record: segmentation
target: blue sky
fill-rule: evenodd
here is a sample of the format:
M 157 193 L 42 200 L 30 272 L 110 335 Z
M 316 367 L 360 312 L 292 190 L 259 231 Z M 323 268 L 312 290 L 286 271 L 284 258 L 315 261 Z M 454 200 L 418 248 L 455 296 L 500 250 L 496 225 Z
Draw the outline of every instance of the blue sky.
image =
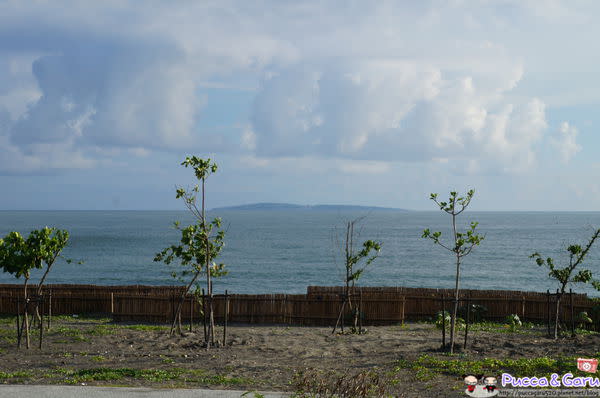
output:
M 75 2 L 58 0 L 50 2 L 0 1 L 0 209 L 182 209 L 174 196 L 174 186 L 193 184 L 192 174 L 178 165 L 187 154 L 214 158 L 221 168 L 209 182 L 208 207 L 256 202 L 327 203 L 371 205 L 430 210 L 429 192 L 476 189 L 473 210 L 600 210 L 600 161 L 597 156 L 600 95 L 598 71 L 600 26 L 593 19 L 600 11 L 597 1 L 552 0 L 324 2 L 248 1 L 129 1 Z

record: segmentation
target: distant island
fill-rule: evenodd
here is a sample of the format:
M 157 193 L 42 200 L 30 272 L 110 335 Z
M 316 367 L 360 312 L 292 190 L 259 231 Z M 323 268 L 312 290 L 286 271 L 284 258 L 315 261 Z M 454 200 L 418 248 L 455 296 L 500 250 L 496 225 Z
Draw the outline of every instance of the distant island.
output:
M 246 204 L 237 206 L 221 207 L 211 209 L 211 211 L 248 211 L 259 210 L 263 211 L 280 210 L 300 210 L 323 211 L 393 211 L 409 211 L 405 209 L 384 207 L 349 205 L 303 205 L 284 203 L 254 203 L 252 204 Z

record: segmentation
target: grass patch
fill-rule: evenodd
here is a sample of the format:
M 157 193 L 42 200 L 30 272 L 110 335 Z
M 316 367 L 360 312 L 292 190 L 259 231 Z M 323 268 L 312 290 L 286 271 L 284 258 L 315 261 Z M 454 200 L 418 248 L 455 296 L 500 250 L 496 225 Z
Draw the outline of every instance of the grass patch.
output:
M 79 384 L 83 382 L 104 381 L 108 381 L 113 382 L 131 379 L 141 380 L 158 383 L 171 382 L 192 383 L 206 385 L 229 385 L 252 384 L 252 380 L 243 378 L 231 377 L 223 375 L 214 375 L 208 374 L 205 370 L 176 368 L 168 369 L 146 369 L 118 368 L 98 367 L 100 368 L 83 369 L 77 370 L 71 369 L 57 368 L 53 372 L 43 375 L 47 378 L 54 379 L 58 378 L 63 382 L 69 384 Z
M 125 325 L 123 326 L 119 326 L 122 328 L 139 331 L 166 331 L 170 329 L 170 327 L 168 326 L 154 325 Z
M 0 371 L 0 382 L 4 382 L 4 383 L 9 381 L 14 382 L 20 382 L 26 379 L 33 377 L 33 373 L 26 371 L 4 372 Z
M 172 358 L 167 357 L 164 355 L 160 355 L 159 357 L 161 358 L 162 362 L 167 364 L 171 364 L 175 362 Z
M 4 326 L 5 325 L 15 325 L 16 321 L 16 317 L 12 315 L 0 315 L 0 325 Z
M 396 371 L 403 369 L 410 369 L 414 371 L 417 379 L 423 381 L 430 380 L 437 375 L 442 374 L 461 377 L 465 374 L 492 374 L 509 373 L 514 376 L 519 377 L 526 376 L 547 377 L 554 373 L 563 374 L 569 372 L 575 375 L 587 375 L 578 370 L 575 357 L 563 357 L 553 358 L 547 357 L 512 359 L 500 359 L 486 358 L 481 360 L 443 359 L 424 354 L 414 361 L 402 360 L 398 361 Z
M 47 334 L 52 335 L 58 335 L 66 337 L 69 337 L 72 341 L 76 341 L 89 342 L 89 338 L 84 336 L 82 330 L 75 328 L 61 326 L 61 327 L 54 328 Z M 56 341 L 59 342 L 69 342 L 65 340 Z
M 488 321 L 483 321 L 475 323 L 469 325 L 469 331 L 480 331 L 500 333 L 534 334 L 541 334 L 545 333 L 545 325 L 537 324 L 529 322 L 525 322 L 520 326 L 515 327 L 505 323 L 496 322 Z M 462 326 L 458 329 L 464 330 L 464 326 Z

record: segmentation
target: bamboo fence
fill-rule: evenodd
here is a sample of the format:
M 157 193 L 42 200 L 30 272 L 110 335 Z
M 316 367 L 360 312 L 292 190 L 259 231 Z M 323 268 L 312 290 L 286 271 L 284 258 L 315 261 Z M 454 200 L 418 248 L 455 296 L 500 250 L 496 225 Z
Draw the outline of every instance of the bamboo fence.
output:
M 45 312 L 51 307 L 52 314 L 103 314 L 119 321 L 168 322 L 172 320 L 183 290 L 182 286 L 144 286 L 46 285 L 43 292 Z M 260 324 L 315 325 L 331 326 L 335 323 L 343 300 L 343 287 L 323 287 L 309 286 L 306 294 L 229 294 L 228 322 Z M 447 311 L 451 308 L 453 297 L 453 289 L 438 289 L 395 287 L 357 287 L 352 301 L 359 306 L 363 325 L 376 325 L 397 324 L 405 321 L 431 318 L 442 309 L 442 300 Z M 546 293 L 492 290 L 462 290 L 459 305 L 482 305 L 488 310 L 483 314 L 485 319 L 502 320 L 511 314 L 516 314 L 524 321 L 545 322 L 555 309 L 555 297 Z M 586 310 L 590 315 L 597 304 L 584 294 L 573 294 L 573 312 L 570 306 L 571 297 L 567 294 L 563 299 L 561 309 L 562 321 L 569 322 L 581 312 Z M 0 314 L 16 314 L 23 294 L 22 285 L 0 284 Z M 201 303 L 189 294 L 185 299 L 182 310 L 182 322 L 199 321 L 201 317 Z M 224 322 L 225 295 L 214 295 L 213 305 L 217 322 Z M 34 285 L 28 289 L 32 293 L 36 290 Z M 344 318 L 349 319 L 351 314 L 347 311 Z

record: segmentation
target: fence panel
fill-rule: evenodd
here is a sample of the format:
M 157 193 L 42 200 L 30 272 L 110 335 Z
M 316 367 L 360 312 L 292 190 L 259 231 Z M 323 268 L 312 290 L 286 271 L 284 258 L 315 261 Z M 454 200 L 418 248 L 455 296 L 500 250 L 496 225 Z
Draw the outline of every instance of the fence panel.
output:
M 43 291 L 45 311 L 48 311 L 51 296 L 53 315 L 90 313 L 112 315 L 116 321 L 170 322 L 173 318 L 183 290 L 182 286 L 122 286 L 66 285 L 46 285 Z M 229 322 L 240 323 L 314 325 L 334 325 L 341 308 L 344 288 L 339 286 L 331 287 L 308 286 L 306 294 L 235 294 L 229 295 Z M 442 309 L 442 297 L 444 297 L 447 312 L 452 308 L 453 289 L 410 288 L 402 287 L 359 287 L 351 298 L 354 306 L 360 304 L 362 321 L 366 325 L 378 325 L 399 323 L 408 319 L 423 319 L 432 317 Z M 462 290 L 459 306 L 464 306 L 468 297 L 469 304 L 478 304 L 487 308 L 484 318 L 501 321 L 511 314 L 517 314 L 524 321 L 544 322 L 555 310 L 555 300 L 553 295 L 548 305 L 547 293 L 489 290 Z M 23 285 L 11 284 L 0 284 L 0 314 L 16 314 L 18 301 L 23 295 Z M 190 318 L 196 321 L 201 321 L 201 303 L 191 296 L 186 296 L 181 312 L 182 322 L 189 322 Z M 590 316 L 596 303 L 583 294 L 573 294 L 573 316 L 577 317 L 580 312 L 587 311 Z M 223 322 L 225 303 L 225 295 L 215 295 L 213 302 L 215 322 Z M 570 296 L 566 294 L 561 303 L 561 321 L 571 322 Z M 352 315 L 348 307 L 343 315 L 347 325 Z M 27 291 L 35 293 L 35 285 Z

